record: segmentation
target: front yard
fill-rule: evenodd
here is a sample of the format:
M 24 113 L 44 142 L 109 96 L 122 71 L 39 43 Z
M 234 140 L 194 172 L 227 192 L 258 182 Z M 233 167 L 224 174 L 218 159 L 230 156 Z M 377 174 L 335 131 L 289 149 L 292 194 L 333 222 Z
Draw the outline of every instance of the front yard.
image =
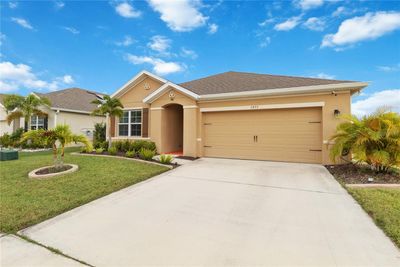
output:
M 115 158 L 107 158 L 72 155 L 68 153 L 79 149 L 74 149 L 68 149 L 65 158 L 65 162 L 79 165 L 80 170 L 74 173 L 40 180 L 28 178 L 28 173 L 34 169 L 53 164 L 51 152 L 20 153 L 20 160 L 0 162 L 0 232 L 14 232 L 52 217 L 98 198 L 166 171 L 167 167 Z
M 349 192 L 359 203 L 368 214 L 373 218 L 375 222 L 397 245 L 400 249 L 400 189 L 367 188 L 346 188 Z

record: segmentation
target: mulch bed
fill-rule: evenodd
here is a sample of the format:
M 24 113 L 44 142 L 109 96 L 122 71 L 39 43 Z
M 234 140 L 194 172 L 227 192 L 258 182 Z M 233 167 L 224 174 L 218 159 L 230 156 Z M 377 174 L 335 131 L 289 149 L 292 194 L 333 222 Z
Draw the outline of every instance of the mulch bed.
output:
M 346 184 L 364 184 L 362 183 L 369 184 L 400 184 L 400 176 L 399 172 L 395 173 L 396 172 L 386 173 L 377 173 L 364 166 L 352 164 L 344 164 L 342 165 L 329 165 L 325 166 L 332 175 L 337 179 L 342 182 Z M 374 179 L 373 182 L 368 182 L 368 178 L 372 177 Z
M 60 167 L 55 167 L 53 166 L 48 168 L 42 169 L 36 172 L 35 174 L 40 175 L 55 173 L 57 173 L 62 172 L 70 169 L 74 166 L 68 165 L 64 165 Z

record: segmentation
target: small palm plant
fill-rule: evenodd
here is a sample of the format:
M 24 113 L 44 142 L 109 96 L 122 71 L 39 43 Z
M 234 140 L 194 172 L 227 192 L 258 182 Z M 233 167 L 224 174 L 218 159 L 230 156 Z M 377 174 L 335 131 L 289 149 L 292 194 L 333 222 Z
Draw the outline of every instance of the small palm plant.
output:
M 41 97 L 31 94 L 25 97 L 17 95 L 9 95 L 4 98 L 4 105 L 6 108 L 8 114 L 6 120 L 9 125 L 14 120 L 23 117 L 27 123 L 29 130 L 31 126 L 31 115 L 45 115 L 45 113 L 38 108 L 41 106 L 50 106 L 50 102 L 47 98 Z
M 109 118 L 107 122 L 109 126 L 108 129 L 109 132 L 107 133 L 108 139 L 108 148 L 110 148 L 112 144 L 111 139 L 111 117 L 114 116 L 120 118 L 123 114 L 123 106 L 119 99 L 113 98 L 109 96 L 105 95 L 102 100 L 98 99 L 97 99 L 91 102 L 92 104 L 96 104 L 98 106 L 92 113 L 92 115 L 105 115 Z
M 57 125 L 54 129 L 50 130 L 45 130 L 41 129 L 37 130 L 31 130 L 25 133 L 24 134 L 22 139 L 27 140 L 31 139 L 44 141 L 46 144 L 51 145 L 53 152 L 54 165 L 58 168 L 63 166 L 64 160 L 65 150 L 65 146 L 72 143 L 80 143 L 84 144 L 87 148 L 89 150 L 90 143 L 84 135 L 79 135 L 73 134 L 68 125 Z
M 381 109 L 368 116 L 365 116 L 360 119 L 353 115 L 345 115 L 341 117 L 346 121 L 337 126 L 336 134 L 331 138 L 334 142 L 330 152 L 331 160 L 336 160 L 337 158 L 351 154 L 356 161 L 360 163 L 366 163 L 370 166 L 372 170 L 379 172 L 388 172 L 391 168 L 400 166 L 400 115 L 395 112 L 389 112 Z

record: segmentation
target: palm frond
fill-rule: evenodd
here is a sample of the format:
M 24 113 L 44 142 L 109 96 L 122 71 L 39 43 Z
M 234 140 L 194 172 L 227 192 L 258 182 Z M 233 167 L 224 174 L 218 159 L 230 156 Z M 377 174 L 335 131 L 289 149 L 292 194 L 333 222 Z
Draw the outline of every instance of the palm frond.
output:
M 14 121 L 16 119 L 20 119 L 18 118 L 24 117 L 24 116 L 23 112 L 22 112 L 18 110 L 14 111 L 8 114 L 6 118 L 6 119 L 9 126 L 13 120 Z

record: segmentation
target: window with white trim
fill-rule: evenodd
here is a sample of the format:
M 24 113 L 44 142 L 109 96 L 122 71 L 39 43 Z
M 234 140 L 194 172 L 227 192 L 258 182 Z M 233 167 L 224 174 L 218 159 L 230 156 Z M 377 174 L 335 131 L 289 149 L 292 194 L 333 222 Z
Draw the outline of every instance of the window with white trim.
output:
M 35 115 L 31 116 L 31 130 L 35 130 L 42 129 L 48 130 L 46 129 L 45 128 L 45 117 L 43 116 L 42 116 Z
M 119 136 L 141 137 L 142 133 L 142 111 L 141 109 L 139 110 L 128 110 L 124 111 L 122 116 L 120 117 L 118 125 L 118 132 Z

